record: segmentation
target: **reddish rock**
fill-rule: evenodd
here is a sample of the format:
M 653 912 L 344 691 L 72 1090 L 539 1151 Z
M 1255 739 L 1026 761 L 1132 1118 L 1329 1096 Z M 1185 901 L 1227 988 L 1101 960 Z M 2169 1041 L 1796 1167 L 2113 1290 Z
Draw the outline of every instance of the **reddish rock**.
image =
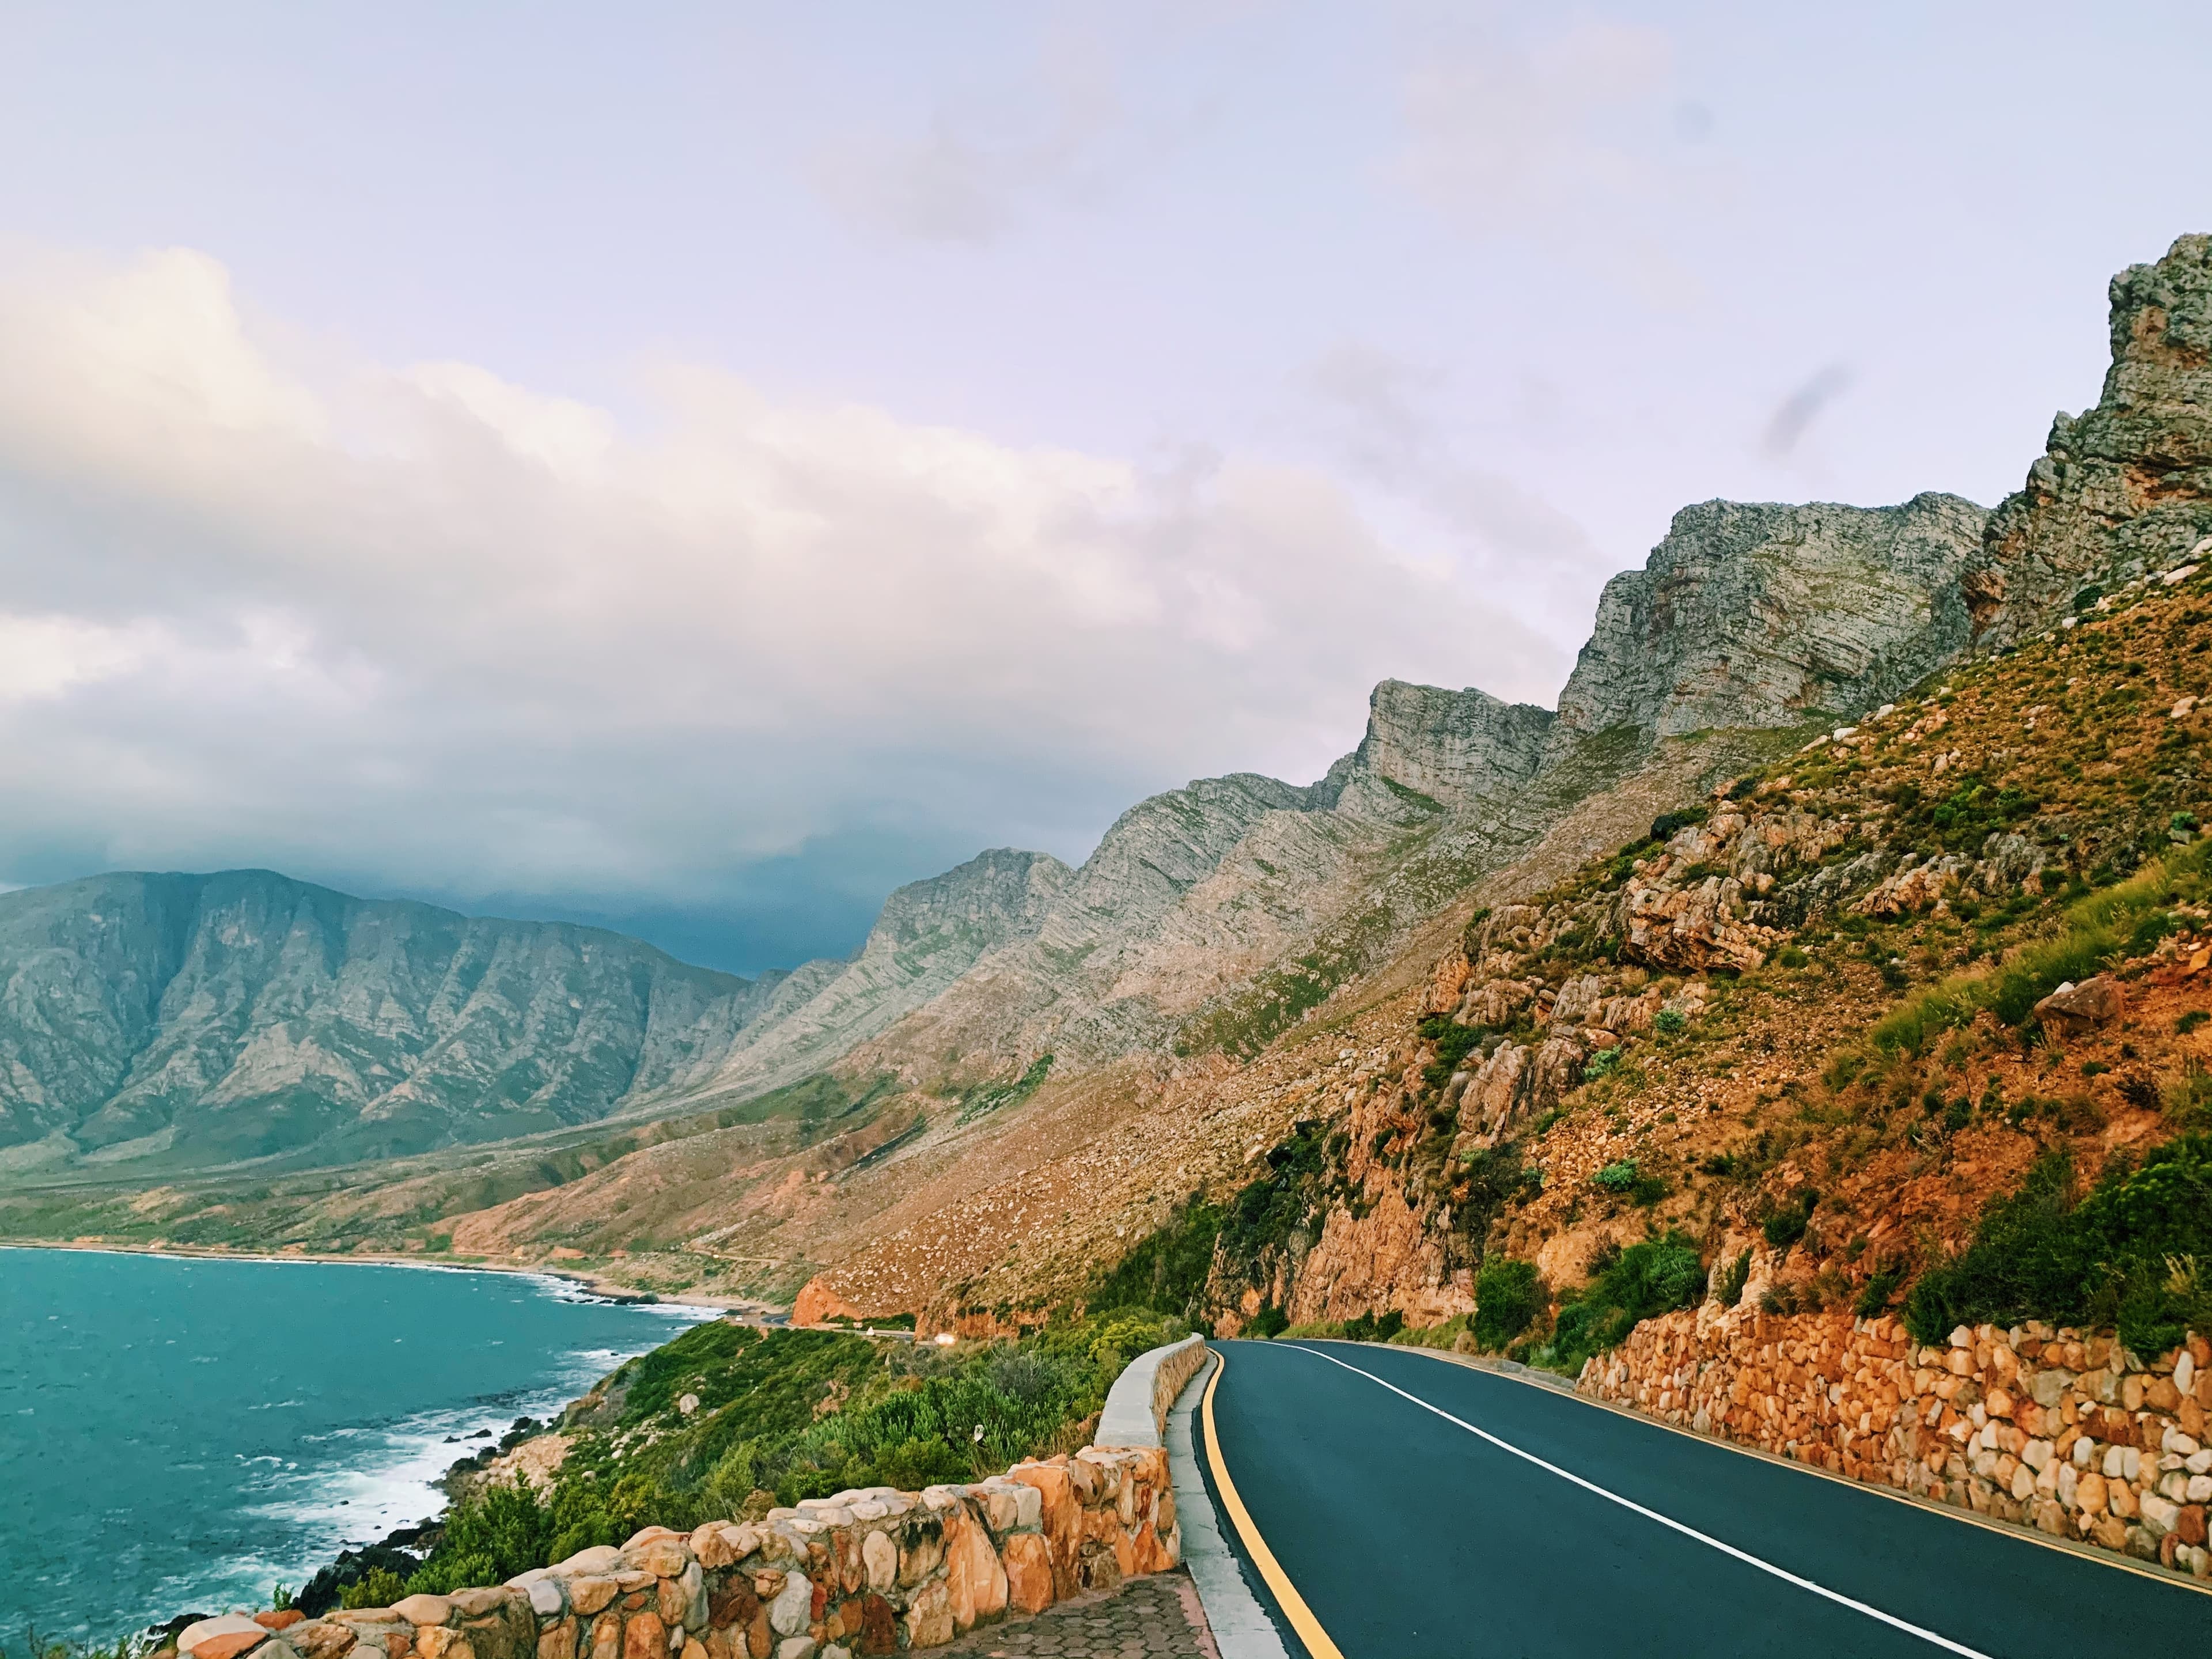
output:
M 254 1621 L 272 1632 L 287 1630 L 293 1626 L 306 1621 L 306 1613 L 294 1608 L 263 1612 L 253 1615 Z
M 2205 1506 L 2202 1504 L 2186 1504 L 2179 1510 L 2172 1534 L 2185 1544 L 2203 1545 L 2207 1538 L 2207 1517 Z
M 1052 1554 L 1047 1540 L 1036 1533 L 1016 1533 L 1005 1540 L 1003 1560 L 1011 1605 L 1025 1613 L 1035 1614 L 1051 1606 L 1055 1599 L 1055 1576 Z
M 872 1592 L 860 1598 L 860 1650 L 864 1655 L 878 1656 L 896 1653 L 898 1646 L 898 1632 L 896 1617 L 889 1603 L 882 1595 Z
M 569 1604 L 577 1613 L 588 1616 L 598 1613 L 613 1601 L 618 1588 L 617 1581 L 610 1577 L 579 1577 L 568 1581 Z
M 667 1628 L 657 1614 L 650 1611 L 640 1611 L 631 1615 L 623 1626 L 622 1659 L 667 1659 L 668 1650 Z
M 933 1581 L 918 1589 L 910 1601 L 905 1618 L 908 1638 L 907 1645 L 913 1648 L 939 1646 L 950 1642 L 955 1634 L 949 1594 L 943 1581 Z
M 740 1577 L 733 1576 L 714 1593 L 709 1602 L 710 1626 L 718 1629 L 744 1626 L 750 1624 L 754 1613 L 762 1605 L 749 1583 Z
M 1009 1471 L 1009 1478 L 1037 1489 L 1042 1505 L 1043 1535 L 1049 1547 L 1055 1599 L 1066 1598 L 1079 1588 L 1079 1553 L 1082 1534 L 1082 1512 L 1068 1469 L 1049 1464 L 1029 1463 Z
M 269 1638 L 270 1632 L 258 1627 L 250 1633 L 240 1632 L 210 1636 L 188 1650 L 188 1659 L 234 1659 L 250 1651 Z

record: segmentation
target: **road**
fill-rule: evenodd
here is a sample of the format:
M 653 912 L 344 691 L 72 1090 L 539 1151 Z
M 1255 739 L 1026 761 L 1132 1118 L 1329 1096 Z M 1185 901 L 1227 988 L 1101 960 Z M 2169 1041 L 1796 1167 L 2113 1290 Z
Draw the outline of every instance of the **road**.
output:
M 1943 1652 L 2007 1659 L 2212 1651 L 2212 1594 L 2064 1550 L 1587 1403 L 1564 1393 L 1405 1349 L 1339 1343 L 1228 1342 L 1212 1404 L 1218 1466 L 1199 1431 L 1200 1463 L 1249 1569 L 1254 1558 L 1220 1488 L 1223 1466 L 1261 1539 L 1326 1638 L 1306 1644 L 1317 1659 L 1333 1644 L 1347 1659 L 1436 1656 L 1928 1656 Z

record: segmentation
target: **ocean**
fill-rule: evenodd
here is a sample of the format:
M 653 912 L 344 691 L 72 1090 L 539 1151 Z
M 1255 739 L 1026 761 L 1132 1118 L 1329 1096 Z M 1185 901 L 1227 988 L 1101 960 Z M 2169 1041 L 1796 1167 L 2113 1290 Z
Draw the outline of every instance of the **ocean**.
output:
M 438 1513 L 444 1499 L 431 1484 L 452 1462 L 525 1415 L 544 1419 L 625 1358 L 659 1345 L 704 1316 L 699 1310 L 609 1304 L 553 1277 L 410 1267 L 179 1258 L 93 1251 L 0 1248 L 0 1654 L 21 1655 L 25 1632 L 105 1641 L 181 1612 L 264 1606 L 276 1582 L 295 1588 L 339 1551 Z

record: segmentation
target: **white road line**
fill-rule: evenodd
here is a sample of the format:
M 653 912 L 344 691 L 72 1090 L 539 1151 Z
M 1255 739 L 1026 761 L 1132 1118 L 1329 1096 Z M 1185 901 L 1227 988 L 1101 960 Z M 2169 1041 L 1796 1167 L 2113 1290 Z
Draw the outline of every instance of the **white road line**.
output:
M 1295 1343 L 1280 1345 L 1294 1347 L 1364 1377 L 1488 1443 L 1573 1485 L 1785 1582 L 1967 1659 L 1993 1659 L 1986 1654 L 1794 1573 L 1609 1490 L 1515 1445 L 1370 1372 L 1316 1348 Z

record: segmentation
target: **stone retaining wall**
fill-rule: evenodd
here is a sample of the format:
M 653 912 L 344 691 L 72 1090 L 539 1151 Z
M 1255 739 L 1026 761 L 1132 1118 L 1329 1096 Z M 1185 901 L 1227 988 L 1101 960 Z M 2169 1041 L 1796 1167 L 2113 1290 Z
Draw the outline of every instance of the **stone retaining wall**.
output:
M 1854 1319 L 1844 1313 L 1777 1316 L 1711 1304 L 1643 1322 L 1619 1348 L 1588 1361 L 1578 1381 L 1582 1391 L 1709 1434 L 2196 1575 L 2212 1578 L 2206 1542 L 2212 1466 L 2205 1425 L 2212 1414 L 2212 1348 L 2201 1335 L 2146 1363 L 2114 1340 L 2032 1322 L 2011 1328 L 1958 1327 L 1944 1346 L 1917 1346 L 1896 1319 Z
M 224 1616 L 189 1626 L 154 1659 L 841 1659 L 939 1645 L 1009 1611 L 1038 1612 L 1061 1598 L 1176 1565 L 1182 1540 L 1164 1450 L 1095 1449 L 1026 1464 L 973 1486 L 935 1486 L 917 1495 L 872 1487 L 773 1510 L 760 1522 L 711 1522 L 687 1534 L 650 1527 L 619 1547 L 599 1547 L 497 1587 L 407 1597 L 392 1607 L 337 1612 L 311 1621 L 293 1612 Z
M 1202 1337 L 1194 1334 L 1177 1342 L 1151 1349 L 1127 1365 L 1114 1382 L 1102 1412 L 1097 1437 L 1100 1444 L 1121 1447 L 1162 1447 L 1167 1417 L 1179 1395 L 1205 1362 L 1207 1352 Z

